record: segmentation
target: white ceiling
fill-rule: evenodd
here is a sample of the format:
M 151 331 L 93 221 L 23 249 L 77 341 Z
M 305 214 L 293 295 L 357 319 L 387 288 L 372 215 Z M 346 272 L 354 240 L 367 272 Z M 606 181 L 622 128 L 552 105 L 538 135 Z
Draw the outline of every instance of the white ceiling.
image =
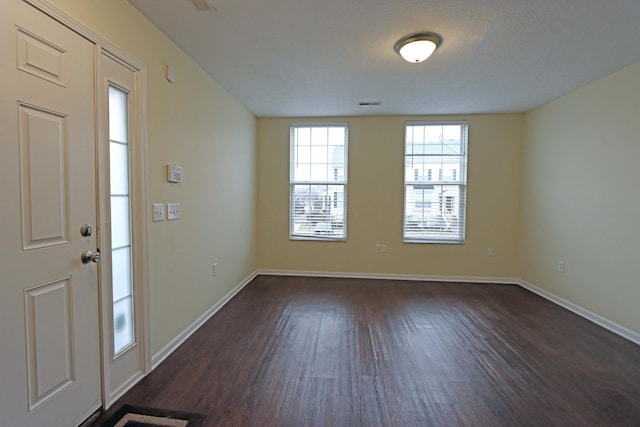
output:
M 189 0 L 128 0 L 185 51 L 240 102 L 258 117 L 296 117 L 395 114 L 420 115 L 524 112 L 640 60 L 640 0 L 207 0 L 216 9 L 206 12 L 197 11 Z M 408 34 L 423 31 L 437 32 L 444 42 L 429 60 L 420 64 L 406 64 L 394 50 L 395 41 Z M 361 107 L 360 101 L 381 101 L 380 107 Z

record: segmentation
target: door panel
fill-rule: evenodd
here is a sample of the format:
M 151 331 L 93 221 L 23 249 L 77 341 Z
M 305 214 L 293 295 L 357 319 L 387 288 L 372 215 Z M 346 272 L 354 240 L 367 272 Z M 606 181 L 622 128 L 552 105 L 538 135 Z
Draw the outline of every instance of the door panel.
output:
M 73 317 L 71 295 L 71 278 L 67 277 L 60 280 L 33 288 L 25 291 L 27 360 L 27 367 L 29 398 L 29 411 L 33 410 L 39 405 L 72 384 L 74 380 L 74 357 L 72 337 L 73 327 L 72 323 Z
M 17 37 L 17 53 L 18 61 L 17 65 L 19 69 L 64 87 L 66 85 L 65 60 L 65 51 L 46 40 L 42 39 L 22 28 L 18 28 Z
M 19 116 L 20 170 L 22 210 L 23 242 L 23 249 L 27 250 L 60 244 L 69 243 L 68 225 L 69 221 L 69 204 L 68 137 L 68 121 L 63 114 L 47 111 L 37 107 L 18 103 Z
M 82 224 L 96 224 L 96 205 L 94 44 L 20 0 L 9 0 L 0 5 L 0 147 L 0 194 L 2 217 L 0 223 L 0 353 L 0 424 L 14 426 L 70 426 L 79 424 L 101 405 L 98 279 L 97 264 L 82 264 L 81 255 L 84 250 L 96 250 L 97 235 L 83 237 L 80 232 Z

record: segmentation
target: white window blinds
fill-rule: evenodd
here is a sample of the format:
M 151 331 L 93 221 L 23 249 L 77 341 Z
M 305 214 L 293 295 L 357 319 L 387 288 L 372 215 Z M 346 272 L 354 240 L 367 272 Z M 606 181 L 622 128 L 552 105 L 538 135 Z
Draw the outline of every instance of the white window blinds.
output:
M 430 243 L 464 243 L 465 235 L 467 143 L 468 126 L 466 122 L 415 122 L 411 121 L 406 123 L 405 130 L 404 217 L 403 237 L 405 242 Z
M 295 124 L 291 125 L 290 166 L 290 239 L 346 240 L 347 162 L 348 125 L 344 123 L 338 124 Z

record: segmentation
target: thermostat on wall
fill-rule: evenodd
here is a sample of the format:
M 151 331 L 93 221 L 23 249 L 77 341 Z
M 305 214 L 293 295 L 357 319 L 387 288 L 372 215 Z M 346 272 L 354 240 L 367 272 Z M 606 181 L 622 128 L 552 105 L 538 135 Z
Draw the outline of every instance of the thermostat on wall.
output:
M 167 165 L 167 178 L 168 182 L 177 183 L 181 183 L 182 181 L 182 167 L 179 166 L 174 164 L 171 164 Z

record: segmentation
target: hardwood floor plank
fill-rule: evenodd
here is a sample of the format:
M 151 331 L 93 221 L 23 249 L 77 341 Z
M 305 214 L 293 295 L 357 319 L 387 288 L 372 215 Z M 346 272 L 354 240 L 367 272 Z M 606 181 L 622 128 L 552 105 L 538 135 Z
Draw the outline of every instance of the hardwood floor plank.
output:
M 591 426 L 640 426 L 640 347 L 615 335 L 519 287 L 505 285 L 415 282 L 406 281 L 258 276 L 189 339 L 97 421 L 96 425 L 124 403 L 206 413 L 209 426 Z

